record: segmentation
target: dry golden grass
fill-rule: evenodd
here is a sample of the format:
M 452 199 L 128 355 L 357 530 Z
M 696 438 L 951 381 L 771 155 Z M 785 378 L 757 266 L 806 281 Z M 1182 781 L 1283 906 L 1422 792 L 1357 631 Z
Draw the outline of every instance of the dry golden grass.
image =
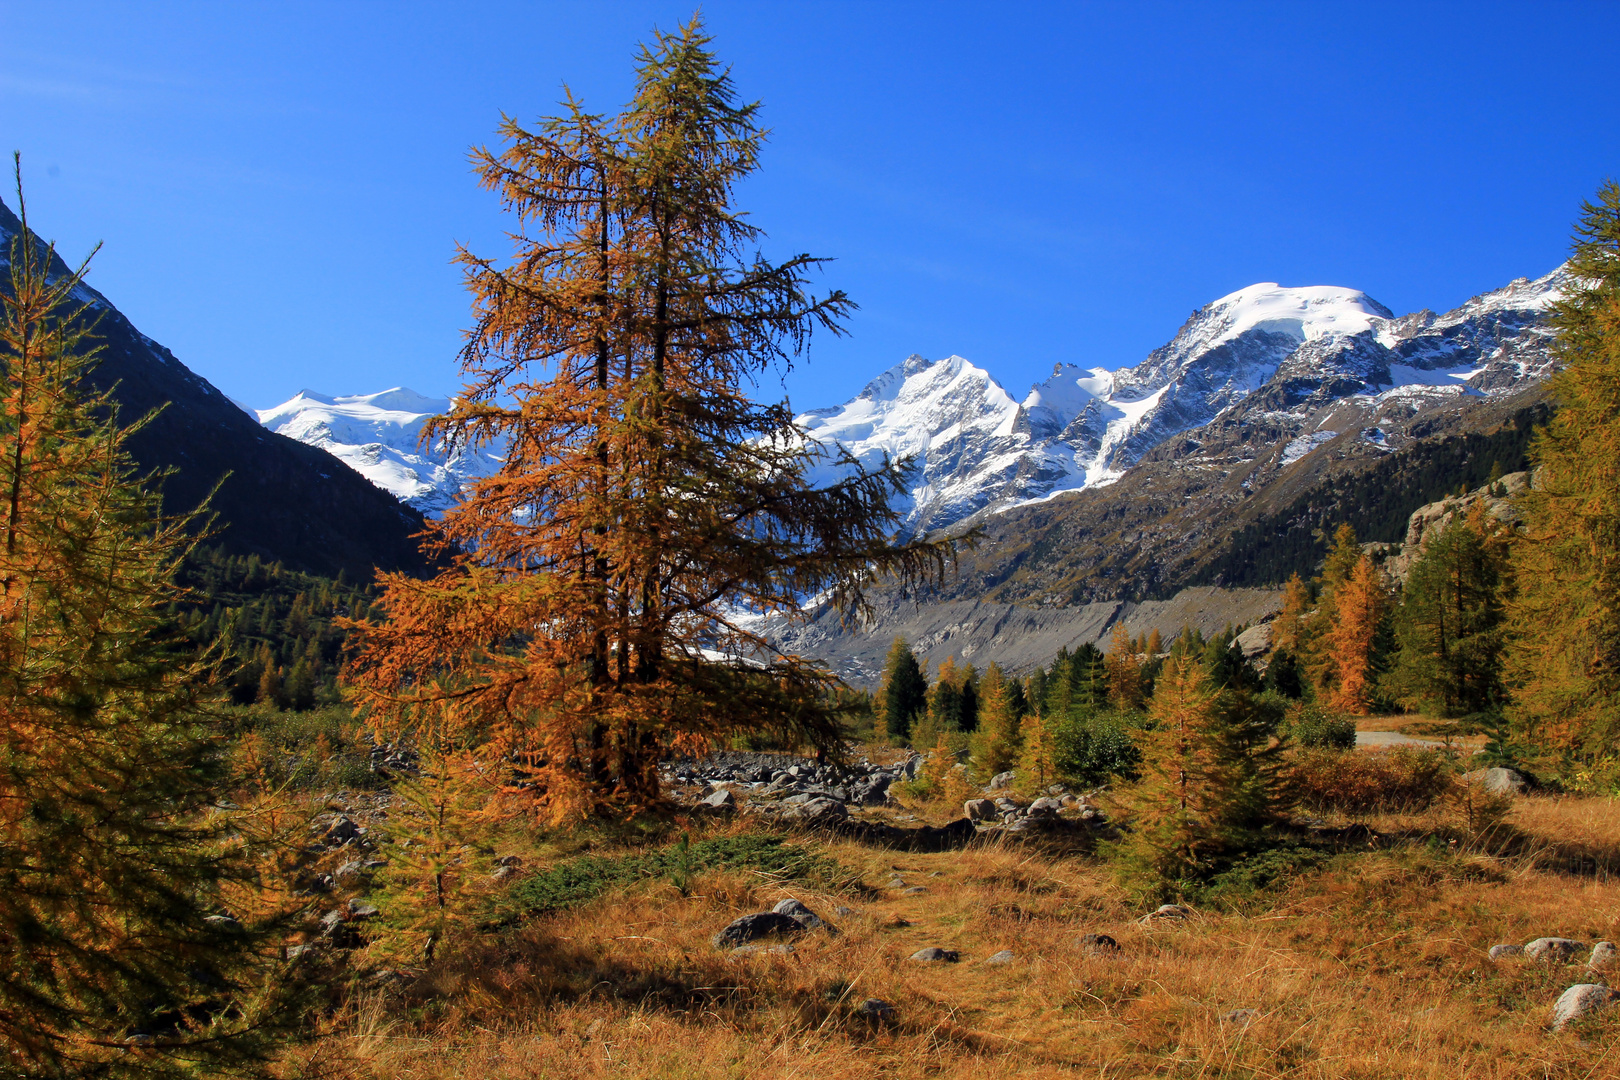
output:
M 1098 861 L 992 846 L 939 854 L 902 854 L 828 840 L 820 845 L 864 883 L 842 894 L 809 892 L 755 873 L 716 872 L 700 877 L 687 898 L 665 882 L 652 882 L 531 923 L 510 940 L 466 952 L 406 990 L 359 996 L 307 1055 L 307 1073 L 371 1078 L 696 1077 L 1025 1077 L 1592 1078 L 1620 1076 L 1620 1009 L 1557 1036 L 1545 1028 L 1552 1001 L 1570 984 L 1593 979 L 1581 969 L 1488 961 L 1490 944 L 1556 934 L 1591 940 L 1620 937 L 1620 884 L 1607 877 L 1552 872 L 1525 856 L 1495 858 L 1422 848 L 1344 855 L 1242 914 L 1204 911 L 1186 923 L 1144 926 Z M 791 954 L 734 959 L 709 947 L 709 935 L 738 914 L 765 908 L 790 894 L 832 919 L 842 932 L 806 935 Z M 1531 840 L 1612 848 L 1620 834 L 1620 809 L 1613 800 L 1526 799 L 1511 820 Z M 1117 958 L 1085 956 L 1078 943 L 1085 933 L 1109 933 L 1123 946 Z M 854 1012 L 870 996 L 896 1006 L 894 1023 L 874 1027 Z M 962 950 L 959 964 L 916 964 L 905 958 L 930 944 Z M 882 887 L 894 873 L 930 891 L 910 897 Z M 1018 954 L 1008 967 L 982 963 L 1001 948 Z M 1251 1024 L 1221 1019 L 1238 1008 L 1258 1010 Z M 846 918 L 831 915 L 841 903 L 857 909 Z

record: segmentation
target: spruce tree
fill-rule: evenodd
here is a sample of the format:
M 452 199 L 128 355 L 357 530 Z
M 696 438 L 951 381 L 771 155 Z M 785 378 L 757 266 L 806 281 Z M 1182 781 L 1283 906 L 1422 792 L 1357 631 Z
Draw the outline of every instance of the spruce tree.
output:
M 919 714 L 927 708 L 928 685 L 914 654 L 903 637 L 896 636 L 886 659 L 883 683 L 880 692 L 881 718 L 889 738 L 903 745 L 909 738 L 911 729 Z
M 735 192 L 757 168 L 765 137 L 755 104 L 740 103 L 697 18 L 641 50 L 631 104 L 609 121 L 575 103 L 532 131 L 508 120 L 504 152 L 476 152 L 480 175 L 514 215 L 514 252 L 505 264 L 462 253 L 477 316 L 461 360 L 468 382 L 449 415 L 429 423 L 424 437 L 469 447 L 503 439 L 508 449 L 500 473 L 474 483 L 434 529 L 451 568 L 428 580 L 385 578 L 385 619 L 356 627 L 349 679 L 372 722 L 386 729 L 479 734 L 493 758 L 521 761 L 529 779 L 507 794 L 552 821 L 659 802 L 658 761 L 755 730 L 836 753 L 842 745 L 831 672 L 815 661 L 777 651 L 761 628 L 807 617 L 801 601 L 814 595 L 851 618 L 870 612 L 865 589 L 879 578 L 913 583 L 943 574 L 951 542 L 894 543 L 906 470 L 889 462 L 869 469 L 810 440 L 786 403 L 758 404 L 746 391 L 763 372 L 792 362 L 817 330 L 838 333 L 852 305 L 841 291 L 813 297 L 808 278 L 823 262 L 806 254 L 773 263 L 757 253 L 761 232 L 734 203 Z M 831 464 L 842 478 L 823 488 L 811 483 L 812 471 Z
M 1586 203 L 1575 231 L 1565 295 L 1551 310 L 1558 367 L 1549 384 L 1560 410 L 1537 436 L 1530 453 L 1535 467 L 1532 489 L 1521 499 L 1526 532 L 1513 548 L 1512 565 L 1519 594 L 1510 607 L 1507 675 L 1512 688 L 1516 726 L 1534 742 L 1562 750 L 1587 763 L 1611 756 L 1620 740 L 1620 185 L 1610 179 L 1599 188 L 1595 202 Z
M 218 733 L 200 706 L 212 680 L 210 664 L 178 646 L 166 611 L 183 596 L 173 577 L 188 547 L 188 521 L 166 520 L 126 449 L 141 422 L 121 427 L 110 398 L 83 385 L 97 355 L 90 304 L 80 289 L 87 263 L 72 272 L 29 231 L 18 179 L 20 231 L 9 244 L 7 277 L 0 285 L 0 480 L 5 486 L 0 544 L 0 909 L 0 1050 L 9 1076 L 231 1076 L 259 1070 L 278 1011 L 274 962 L 261 950 L 267 926 L 245 841 L 231 835 L 242 823 L 212 811 L 227 779 Z
M 1484 513 L 1484 503 L 1476 502 L 1466 517 L 1458 516 L 1431 538 L 1411 568 L 1393 621 L 1397 650 L 1391 670 L 1380 682 L 1403 705 L 1450 717 L 1482 712 L 1501 702 L 1503 694 L 1501 672 L 1508 541 L 1505 528 Z

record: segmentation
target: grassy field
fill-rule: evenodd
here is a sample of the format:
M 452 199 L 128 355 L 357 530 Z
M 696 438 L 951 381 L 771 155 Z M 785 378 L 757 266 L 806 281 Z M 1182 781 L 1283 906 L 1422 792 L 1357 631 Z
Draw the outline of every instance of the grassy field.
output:
M 764 862 L 674 876 L 660 870 L 609 882 L 593 897 L 461 942 L 431 969 L 377 984 L 365 949 L 351 956 L 352 983 L 321 1036 L 288 1065 L 302 1075 L 364 1078 L 701 1077 L 1057 1076 L 1114 1077 L 1596 1078 L 1620 1076 L 1620 1007 L 1553 1034 L 1547 1025 L 1551 1004 L 1568 985 L 1605 979 L 1582 968 L 1487 960 L 1490 945 L 1556 935 L 1590 941 L 1620 939 L 1620 806 L 1615 799 L 1522 797 L 1491 837 L 1470 839 L 1445 804 L 1420 813 L 1364 816 L 1373 838 L 1263 887 L 1199 905 L 1188 920 L 1150 922 L 1097 856 L 999 841 L 941 854 L 906 854 L 808 834 L 789 839 L 816 857 L 791 878 Z M 800 936 L 791 953 L 734 957 L 710 947 L 709 937 L 732 919 L 794 896 L 837 927 Z M 959 963 L 917 963 L 907 958 L 928 945 L 960 951 Z M 1117 954 L 1088 953 L 1081 938 L 1104 933 L 1119 942 Z M 541 874 L 564 857 L 535 848 L 525 873 Z M 893 1005 L 892 1018 L 874 1022 L 859 1010 L 872 997 Z M 711 825 L 704 838 L 747 837 L 742 823 Z M 1001 949 L 1015 953 L 1010 965 L 984 963 Z

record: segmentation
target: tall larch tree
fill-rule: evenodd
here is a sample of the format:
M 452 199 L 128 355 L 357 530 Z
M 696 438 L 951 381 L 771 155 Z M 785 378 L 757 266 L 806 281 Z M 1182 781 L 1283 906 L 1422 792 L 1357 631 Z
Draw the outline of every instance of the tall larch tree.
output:
M 1612 755 L 1620 741 L 1620 186 L 1610 179 L 1599 188 L 1595 201 L 1586 203 L 1574 233 L 1567 291 L 1549 315 L 1557 334 L 1555 352 L 1558 366 L 1550 385 L 1560 410 L 1532 444 L 1533 484 L 1522 500 L 1526 533 L 1513 547 L 1512 562 L 1518 593 L 1510 608 L 1507 676 L 1513 691 L 1515 724 L 1534 741 L 1565 751 L 1587 764 Z
M 1143 675 L 1137 645 L 1130 637 L 1123 623 L 1118 623 L 1115 627 L 1105 659 L 1110 701 L 1119 709 L 1130 711 L 1139 710 L 1143 705 Z
M 4 483 L 0 544 L 0 1060 L 8 1077 L 173 1077 L 253 1074 L 267 1057 L 285 1003 L 265 936 L 276 927 L 253 881 L 255 866 L 230 814 L 212 813 L 228 779 L 219 736 L 201 704 L 210 692 L 211 665 L 180 647 L 166 611 L 184 595 L 172 582 L 189 545 L 186 520 L 168 520 L 128 453 L 127 442 L 144 421 L 121 427 L 112 399 L 83 385 L 97 358 L 92 307 L 82 285 L 86 264 L 73 272 L 29 231 L 18 166 L 19 232 L 9 240 L 0 292 L 0 483 Z
M 881 575 L 914 581 L 941 575 L 950 552 L 946 543 L 893 543 L 904 470 L 887 462 L 869 470 L 843 454 L 838 483 L 816 488 L 808 475 L 828 454 L 795 426 L 787 403 L 759 405 L 746 392 L 762 372 L 793 362 L 815 329 L 838 333 L 852 303 L 840 292 L 812 296 L 808 277 L 823 261 L 804 254 L 773 264 L 755 251 L 762 234 L 732 203 L 736 186 L 756 170 L 764 140 L 756 104 L 741 104 L 698 19 L 641 49 L 632 103 L 609 121 L 574 103 L 533 130 L 505 121 L 506 150 L 473 154 L 485 185 L 499 194 L 513 217 L 515 252 L 506 264 L 462 253 L 477 316 L 461 361 L 469 381 L 449 414 L 427 425 L 423 436 L 459 446 L 503 445 L 502 471 L 473 485 L 434 531 L 451 568 L 426 581 L 386 577 L 382 620 L 355 626 L 348 677 L 369 720 L 386 730 L 474 731 L 493 757 L 521 762 L 522 782 L 507 793 L 553 819 L 658 801 L 657 761 L 743 732 L 772 728 L 781 739 L 837 750 L 841 732 L 830 698 L 837 679 L 819 664 L 774 650 L 756 617 L 801 618 L 803 598 L 817 596 L 852 618 L 866 610 L 864 587 Z
M 1380 622 L 1385 615 L 1386 595 L 1380 572 L 1368 556 L 1362 555 L 1346 579 L 1336 586 L 1332 594 L 1332 622 L 1322 640 L 1333 675 L 1330 702 L 1337 708 L 1359 715 L 1365 715 L 1370 709 L 1377 673 L 1374 668 L 1375 650 Z
M 973 764 L 985 780 L 1015 767 L 1018 758 L 1020 715 L 1013 700 L 1012 691 L 1017 684 L 1008 682 L 997 663 L 991 663 L 980 681 L 981 691 L 977 729 L 971 742 Z

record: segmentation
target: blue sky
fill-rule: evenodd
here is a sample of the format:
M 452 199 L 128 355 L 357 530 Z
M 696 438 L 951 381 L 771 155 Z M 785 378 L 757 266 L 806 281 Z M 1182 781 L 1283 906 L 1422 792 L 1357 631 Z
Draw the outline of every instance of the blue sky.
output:
M 1539 276 L 1562 260 L 1579 203 L 1620 166 L 1612 43 L 1620 38 L 1620 3 L 965 4 L 708 2 L 703 13 L 743 95 L 762 100 L 773 143 L 740 201 L 768 233 L 766 253 L 835 256 L 825 279 L 862 304 L 845 340 L 821 339 L 784 383 L 797 408 L 838 403 L 907 354 L 967 356 L 1020 395 L 1059 361 L 1118 368 L 1165 342 L 1193 308 L 1256 281 L 1356 286 L 1397 311 L 1444 309 L 1517 276 Z M 22 151 L 32 221 L 71 257 L 104 240 L 91 280 L 151 336 L 234 398 L 264 408 L 306 387 L 330 393 L 365 393 L 400 384 L 443 395 L 460 384 L 453 361 L 469 309 L 450 255 L 457 240 L 489 255 L 504 250 L 502 216 L 469 175 L 467 147 L 490 139 L 502 109 L 526 120 L 551 112 L 565 82 L 594 109 L 611 112 L 628 98 L 635 43 L 691 14 L 688 3 L 32 4 L 0 2 L 0 144 Z

